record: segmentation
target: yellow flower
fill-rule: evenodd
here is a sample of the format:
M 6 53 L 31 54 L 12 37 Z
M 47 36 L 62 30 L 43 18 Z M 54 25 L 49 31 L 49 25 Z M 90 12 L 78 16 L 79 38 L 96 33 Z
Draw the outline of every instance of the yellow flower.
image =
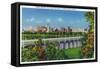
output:
M 36 51 L 36 48 L 34 46 L 32 50 L 35 51 Z

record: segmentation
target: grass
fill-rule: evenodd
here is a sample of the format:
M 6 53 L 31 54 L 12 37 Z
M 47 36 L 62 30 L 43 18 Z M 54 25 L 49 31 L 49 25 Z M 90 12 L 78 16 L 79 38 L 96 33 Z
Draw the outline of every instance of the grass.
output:
M 74 32 L 76 33 L 73 32 L 69 33 L 71 32 L 67 33 L 69 32 L 64 33 L 60 33 L 60 34 L 56 32 L 55 33 L 51 32 L 52 33 L 48 32 L 50 33 L 44 32 L 45 33 L 41 32 L 43 33 L 28 33 L 30 34 L 26 33 L 22 33 L 22 38 L 23 40 L 32 39 L 45 38 L 53 38 L 66 37 L 70 37 L 79 36 L 83 36 L 83 33 L 79 32 Z
M 81 54 L 81 48 L 68 48 L 70 49 L 66 49 L 65 54 L 65 56 L 66 54 L 68 58 L 71 59 L 76 59 L 80 58 Z

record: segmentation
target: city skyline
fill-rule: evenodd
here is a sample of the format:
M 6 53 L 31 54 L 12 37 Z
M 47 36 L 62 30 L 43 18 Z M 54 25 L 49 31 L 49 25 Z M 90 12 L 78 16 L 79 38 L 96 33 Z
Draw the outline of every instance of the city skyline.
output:
M 89 24 L 86 20 L 86 19 L 84 15 L 86 11 L 78 11 L 64 10 L 59 10 L 45 9 L 30 8 L 22 8 L 22 28 L 25 29 L 30 27 L 31 25 L 34 29 L 34 27 L 39 26 L 46 26 L 44 25 L 48 24 L 52 27 L 55 28 L 59 28 L 64 27 L 67 28 L 65 27 L 78 28 L 83 28 L 84 29 L 89 27 Z

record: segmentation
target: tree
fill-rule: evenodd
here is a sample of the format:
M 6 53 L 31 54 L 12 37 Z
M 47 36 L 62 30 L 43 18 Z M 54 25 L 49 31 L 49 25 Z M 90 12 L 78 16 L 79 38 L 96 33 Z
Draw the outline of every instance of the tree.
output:
M 85 40 L 85 43 L 83 42 L 84 47 L 82 47 L 82 55 L 83 55 L 83 57 L 85 57 L 85 58 L 90 58 L 93 57 L 94 54 L 93 54 L 94 50 L 93 49 L 94 49 L 94 46 L 93 47 L 94 43 L 93 42 L 94 41 L 94 12 L 87 12 L 85 14 L 86 19 L 89 23 L 91 25 L 89 26 L 89 30 L 85 37 L 85 35 L 83 40 Z M 92 40 L 92 42 L 89 41 Z M 86 37 L 86 36 L 88 36 Z M 92 43 L 92 44 L 91 44 Z
M 52 42 L 46 41 L 46 44 L 47 46 L 45 50 L 46 60 L 62 60 L 67 56 L 63 55 L 65 54 L 64 51 L 66 50 L 62 49 L 59 49 L 58 47 L 59 43 L 55 41 Z
M 90 24 L 89 32 L 94 32 L 94 12 L 86 12 L 85 15 L 86 19 Z
M 39 60 L 44 60 L 45 58 L 45 53 L 44 55 L 45 51 L 42 46 L 43 44 L 43 43 L 42 39 L 38 39 L 38 41 L 34 42 L 35 44 L 35 48 L 38 55 Z
M 39 60 L 37 52 L 32 50 L 32 48 L 22 48 L 22 60 L 23 62 L 34 61 L 38 61 Z M 30 47 L 29 45 L 28 47 Z

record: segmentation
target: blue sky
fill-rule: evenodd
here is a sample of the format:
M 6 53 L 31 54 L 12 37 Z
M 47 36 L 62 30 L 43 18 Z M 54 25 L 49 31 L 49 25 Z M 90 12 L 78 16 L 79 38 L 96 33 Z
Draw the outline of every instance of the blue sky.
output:
M 52 27 L 54 27 L 58 28 L 63 27 L 67 28 L 69 26 L 72 28 L 88 28 L 89 24 L 86 20 L 84 16 L 85 12 L 86 11 L 73 11 L 69 10 L 71 11 L 67 10 L 57 10 L 47 9 L 43 9 L 29 8 L 22 8 L 22 26 L 24 29 L 30 27 L 30 26 L 34 27 L 37 26 L 41 26 L 42 25 L 43 26 L 47 24 L 48 24 Z

